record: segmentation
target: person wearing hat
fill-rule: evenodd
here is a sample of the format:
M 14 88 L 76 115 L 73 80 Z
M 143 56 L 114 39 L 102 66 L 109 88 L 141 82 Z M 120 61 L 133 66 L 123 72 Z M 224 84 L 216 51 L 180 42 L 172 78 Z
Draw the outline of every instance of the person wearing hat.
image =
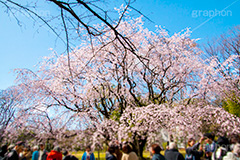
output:
M 207 160 L 211 160 L 212 158 L 212 153 L 216 151 L 217 146 L 215 142 L 214 141 L 214 136 L 215 138 L 214 134 L 210 133 L 205 133 L 204 136 L 206 144 L 205 149 L 205 159 Z
M 14 148 L 6 155 L 6 159 L 11 160 L 19 160 L 19 152 L 20 154 L 23 150 L 24 144 L 24 142 L 20 141 L 18 142 L 17 142 Z
M 38 146 L 37 145 L 33 147 L 32 160 L 38 160 L 39 155 Z

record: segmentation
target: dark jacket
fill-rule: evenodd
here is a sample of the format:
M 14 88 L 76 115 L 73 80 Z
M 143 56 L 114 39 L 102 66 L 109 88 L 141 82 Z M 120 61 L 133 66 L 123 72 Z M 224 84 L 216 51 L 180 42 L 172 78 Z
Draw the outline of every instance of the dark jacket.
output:
M 171 150 L 167 150 L 166 149 L 165 154 L 164 156 L 166 160 L 185 160 L 185 159 L 181 153 L 179 153 L 177 149 L 169 149 Z
M 7 160 L 19 160 L 19 156 L 16 150 L 13 149 L 13 150 L 8 153 L 7 154 L 6 156 Z
M 200 143 L 198 142 L 199 143 L 195 143 L 192 147 L 188 147 L 186 150 L 186 156 L 188 153 L 188 155 L 192 154 L 195 158 L 195 160 L 200 160 L 200 157 L 204 156 L 203 155 L 203 151 L 198 151 L 198 150 Z
M 0 153 L 0 157 L 2 157 L 3 158 L 7 152 L 8 150 L 8 146 L 7 145 L 3 145 L 1 148 Z
M 165 157 L 163 155 L 159 154 L 154 154 L 152 158 L 152 160 L 165 160 Z
M 117 160 L 117 158 L 113 155 L 108 152 L 108 155 L 106 152 L 106 160 Z
M 41 157 L 41 160 L 46 160 L 48 155 L 48 152 L 45 150 L 43 150 L 43 153 Z
M 64 157 L 63 160 L 78 160 L 78 158 L 72 155 L 68 155 Z

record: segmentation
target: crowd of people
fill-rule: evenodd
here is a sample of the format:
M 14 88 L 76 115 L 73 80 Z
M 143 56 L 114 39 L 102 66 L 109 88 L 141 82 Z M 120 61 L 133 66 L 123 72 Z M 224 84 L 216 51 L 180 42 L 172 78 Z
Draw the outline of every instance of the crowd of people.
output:
M 185 151 L 185 157 L 178 151 L 176 143 L 172 142 L 168 145 L 166 149 L 164 154 L 164 158 L 158 159 L 153 159 L 156 160 L 207 160 L 240 160 L 240 140 L 239 135 L 233 135 L 229 138 L 223 137 L 222 136 L 218 137 L 217 141 L 214 141 L 215 137 L 215 135 L 211 133 L 205 133 L 203 137 L 201 137 L 199 141 L 197 141 L 193 138 L 189 139 L 187 144 L 188 146 Z M 204 143 L 204 148 L 203 146 Z
M 150 150 L 150 155 L 151 160 L 240 160 L 240 139 L 239 135 L 233 135 L 229 138 L 223 137 L 218 137 L 217 141 L 215 141 L 215 136 L 211 133 L 207 133 L 197 141 L 193 138 L 189 139 L 187 144 L 188 146 L 185 150 L 185 155 L 181 154 L 178 149 L 177 144 L 173 142 L 168 143 L 165 150 L 157 144 L 152 144 Z M 73 155 L 69 154 L 67 150 L 62 151 L 60 147 L 56 146 L 49 152 L 45 149 L 45 145 L 41 144 L 31 147 L 26 145 L 21 140 L 14 145 L 5 145 L 1 147 L 0 156 L 0 160 L 78 160 L 78 158 Z M 129 144 L 119 145 L 109 145 L 106 154 L 106 160 L 139 160 L 139 158 L 132 148 Z M 92 151 L 90 146 L 88 146 L 82 156 L 80 160 L 95 160 L 95 157 Z M 160 153 L 164 150 L 164 154 Z
M 77 160 L 79 159 L 74 156 L 69 154 L 68 153 L 67 149 L 62 152 L 61 148 L 57 146 L 55 147 L 49 152 L 45 149 L 45 145 L 41 143 L 38 145 L 32 147 L 32 148 L 21 141 L 20 141 L 13 145 L 4 145 L 1 147 L 0 156 L 0 160 Z

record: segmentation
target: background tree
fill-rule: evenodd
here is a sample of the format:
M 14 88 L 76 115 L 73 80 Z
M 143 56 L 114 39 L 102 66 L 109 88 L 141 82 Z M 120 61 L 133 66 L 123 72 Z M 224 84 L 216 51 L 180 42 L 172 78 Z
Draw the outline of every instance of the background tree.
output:
M 16 92 L 16 88 L 12 87 L 5 90 L 1 90 L 0 93 L 0 114 L 0 139 L 1 143 L 4 137 L 4 133 L 6 132 L 6 129 L 13 120 L 14 122 L 14 116 L 16 109 L 16 108 L 20 101 L 18 98 L 18 92 Z
M 210 101 L 217 92 L 221 95 L 226 91 L 238 97 L 238 92 L 231 88 L 238 78 L 234 67 L 236 55 L 229 57 L 218 62 L 215 57 L 210 57 L 208 66 L 201 58 L 203 52 L 196 47 L 196 41 L 189 38 L 189 33 L 188 29 L 182 32 L 171 35 L 159 27 L 153 32 L 143 27 L 142 17 L 134 18 L 127 16 L 128 10 L 131 6 L 131 1 L 126 2 L 118 11 L 117 18 L 109 16 L 109 11 L 97 6 L 103 1 L 61 1 L 51 0 L 46 2 L 59 9 L 57 14 L 47 18 L 40 17 L 29 8 L 35 8 L 39 5 L 26 6 L 8 0 L 0 2 L 6 6 L 9 11 L 13 11 L 12 4 L 25 13 L 38 18 L 52 30 L 66 44 L 67 54 L 55 55 L 45 58 L 36 72 L 26 69 L 16 69 L 19 91 L 23 91 L 24 101 L 18 113 L 19 120 L 9 126 L 9 131 L 17 129 L 23 132 L 31 131 L 38 140 L 47 140 L 54 138 L 56 143 L 64 142 L 67 137 L 71 136 L 78 140 L 85 138 L 86 134 L 90 137 L 88 141 L 108 142 L 113 140 L 130 141 L 134 146 L 139 156 L 142 157 L 143 148 L 147 142 L 149 136 L 154 135 L 158 127 L 166 128 L 171 133 L 179 132 L 179 136 L 188 134 L 183 131 L 198 119 L 197 128 L 193 128 L 189 132 L 193 133 L 211 130 L 221 133 L 228 131 L 238 132 L 240 130 L 231 130 L 238 125 L 239 119 L 229 114 L 224 118 L 224 122 L 213 116 L 223 117 L 224 112 L 220 109 L 202 105 L 197 106 L 189 105 L 192 99 L 199 99 L 203 103 Z M 60 28 L 55 28 L 50 24 L 56 22 L 60 18 Z M 131 132 L 116 132 L 119 130 L 126 131 L 125 128 Z M 229 126 L 230 121 L 235 123 Z M 155 117 L 151 112 L 157 113 Z M 153 124 L 156 119 L 158 123 Z M 147 120 L 143 117 L 147 115 Z M 227 77 L 225 72 L 229 74 Z M 208 126 L 208 128 L 201 127 Z
M 230 113 L 235 115 L 239 117 L 240 117 L 240 108 L 239 103 L 236 103 L 236 102 L 232 100 L 233 96 L 230 100 L 223 100 L 222 103 L 223 108 Z
M 218 104 L 222 106 L 231 113 L 239 116 L 240 100 L 240 43 L 240 27 L 236 26 L 225 34 L 221 35 L 222 36 L 213 42 L 215 43 L 209 43 L 205 48 L 209 61 L 206 61 L 213 67 L 215 74 L 211 74 L 214 80 L 213 84 L 214 88 L 214 91 L 217 96 L 218 102 L 221 102 Z
M 205 91 L 208 87 L 202 79 L 206 77 L 205 70 L 206 66 L 199 56 L 201 52 L 196 46 L 195 40 L 190 39 L 188 30 L 170 36 L 167 32 L 159 27 L 153 32 L 143 28 L 143 23 L 141 17 L 135 19 L 130 17 L 126 17 L 119 25 L 119 33 L 126 36 L 133 43 L 136 48 L 136 52 L 144 61 L 137 59 L 134 54 L 123 46 L 119 41 L 115 41 L 115 35 L 113 31 L 110 31 L 101 37 L 101 41 L 95 39 L 89 45 L 88 40 L 67 55 L 47 57 L 39 66 L 39 70 L 35 73 L 26 69 L 17 69 L 20 90 L 24 91 L 24 95 L 31 103 L 26 106 L 35 109 L 39 109 L 50 112 L 52 110 L 57 111 L 51 116 L 71 117 L 75 120 L 75 124 L 86 124 L 79 129 L 91 129 L 92 137 L 104 121 L 109 120 L 114 123 L 118 124 L 120 119 L 114 116 L 121 117 L 124 113 L 126 108 L 144 107 L 150 104 L 162 104 L 166 103 L 173 107 L 175 104 L 184 103 L 184 99 L 200 98 L 205 96 Z M 138 134 L 133 134 L 132 141 L 140 157 L 142 152 L 147 141 L 146 130 L 141 136 Z M 110 127 L 104 129 L 101 136 L 105 137 L 106 142 L 116 139 L 114 129 L 109 125 L 103 124 Z M 69 59 L 71 65 L 69 71 Z M 65 121 L 70 120 L 65 117 Z

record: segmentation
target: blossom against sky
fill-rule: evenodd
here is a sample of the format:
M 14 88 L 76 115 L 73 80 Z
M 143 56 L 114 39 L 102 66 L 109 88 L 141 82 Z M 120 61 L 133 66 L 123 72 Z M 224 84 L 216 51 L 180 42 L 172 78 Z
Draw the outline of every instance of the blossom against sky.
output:
M 145 27 L 155 31 L 155 25 L 160 25 L 172 34 L 179 32 L 184 29 L 189 27 L 192 32 L 191 38 L 200 38 L 199 43 L 203 43 L 212 38 L 216 37 L 225 32 L 232 27 L 240 24 L 240 13 L 239 8 L 240 4 L 240 0 L 204 0 L 200 1 L 178 0 L 136 0 L 133 6 L 140 11 L 152 21 L 145 21 Z M 12 16 L 8 16 L 4 11 L 5 9 L 1 8 L 0 13 L 0 59 L 0 89 L 5 89 L 13 85 L 15 77 L 12 71 L 16 68 L 28 68 L 34 70 L 34 66 L 45 56 L 48 56 L 52 51 L 48 49 L 52 48 L 59 53 L 63 53 L 65 49 L 63 45 L 49 29 L 50 28 L 44 27 L 40 28 L 33 24 L 31 20 L 19 15 L 21 20 L 23 21 L 22 27 L 20 27 Z M 47 7 L 37 11 L 41 14 L 50 14 L 54 11 Z

